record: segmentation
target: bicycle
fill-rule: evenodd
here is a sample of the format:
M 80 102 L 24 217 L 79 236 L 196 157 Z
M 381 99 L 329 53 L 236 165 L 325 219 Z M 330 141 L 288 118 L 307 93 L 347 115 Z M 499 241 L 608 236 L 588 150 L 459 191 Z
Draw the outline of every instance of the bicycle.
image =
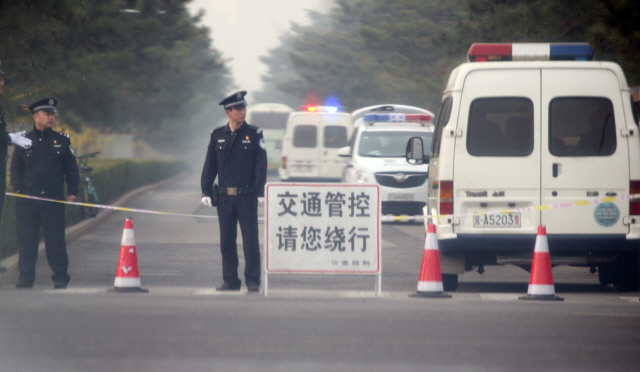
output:
M 98 204 L 99 201 L 97 191 L 91 183 L 90 175 L 93 168 L 87 164 L 89 158 L 94 158 L 101 152 L 95 152 L 76 157 L 76 158 L 79 163 L 79 171 L 82 177 L 82 180 L 80 184 L 81 188 L 79 195 L 79 202 L 93 204 Z M 83 209 L 86 216 L 92 218 L 96 217 L 99 208 L 87 206 L 83 206 Z

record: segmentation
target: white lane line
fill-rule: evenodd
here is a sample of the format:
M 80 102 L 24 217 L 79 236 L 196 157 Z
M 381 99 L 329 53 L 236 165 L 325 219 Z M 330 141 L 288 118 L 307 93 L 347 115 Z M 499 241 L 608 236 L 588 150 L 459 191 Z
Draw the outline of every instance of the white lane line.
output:
M 636 297 L 628 296 L 619 296 L 620 299 L 628 301 L 632 303 L 640 304 L 640 298 Z
M 525 294 L 501 293 L 480 293 L 480 296 L 482 300 L 494 301 L 518 301 L 519 297 L 524 295 Z
M 56 289 L 44 290 L 41 292 L 48 294 L 89 294 L 106 293 L 107 289 L 103 288 L 68 288 L 66 289 Z

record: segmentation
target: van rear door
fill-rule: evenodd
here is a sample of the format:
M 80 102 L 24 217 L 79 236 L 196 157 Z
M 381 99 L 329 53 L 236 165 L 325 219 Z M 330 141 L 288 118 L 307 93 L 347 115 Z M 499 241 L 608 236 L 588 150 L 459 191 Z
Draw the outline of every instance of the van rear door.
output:
M 542 119 L 541 190 L 542 204 L 552 204 L 611 196 L 627 195 L 629 191 L 629 152 L 626 137 L 621 136 L 625 118 L 622 105 L 622 95 L 617 77 L 612 71 L 601 69 L 542 69 Z M 541 224 L 546 225 L 548 234 L 628 234 L 628 227 L 623 224 L 623 217 L 629 215 L 629 202 L 555 209 L 542 211 Z
M 350 124 L 350 117 L 346 114 L 328 114 L 322 116 L 322 126 L 319 128 L 320 152 L 319 160 L 320 164 L 320 177 L 324 178 L 341 179 L 344 167 L 344 161 L 339 157 L 337 153 L 339 149 L 348 145 L 348 132 Z
M 319 178 L 319 152 L 321 143 L 320 141 L 318 128 L 320 124 L 320 115 L 302 113 L 296 115 L 292 121 L 293 125 L 292 130 L 292 145 L 291 150 L 287 155 L 288 178 Z
M 540 69 L 485 69 L 472 71 L 465 77 L 460 106 L 457 131 L 444 134 L 456 135 L 453 184 L 454 214 L 495 211 L 535 206 L 540 203 L 540 131 L 535 129 L 540 127 Z M 539 211 L 504 214 L 465 216 L 459 217 L 459 225 L 454 227 L 454 232 L 461 234 L 535 234 L 539 219 Z

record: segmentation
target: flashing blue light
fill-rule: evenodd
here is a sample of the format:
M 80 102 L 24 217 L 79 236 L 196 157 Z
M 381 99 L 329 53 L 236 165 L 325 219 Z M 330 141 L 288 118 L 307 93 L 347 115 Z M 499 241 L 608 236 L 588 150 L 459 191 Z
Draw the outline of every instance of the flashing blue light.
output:
M 368 114 L 364 116 L 364 121 L 367 122 L 404 122 L 405 120 L 405 114 L 397 113 L 393 114 Z
M 338 111 L 338 107 L 325 106 L 324 108 L 326 112 L 332 113 L 336 113 Z
M 550 46 L 550 60 L 565 60 L 584 61 L 593 60 L 594 56 L 594 52 L 589 43 L 552 43 Z

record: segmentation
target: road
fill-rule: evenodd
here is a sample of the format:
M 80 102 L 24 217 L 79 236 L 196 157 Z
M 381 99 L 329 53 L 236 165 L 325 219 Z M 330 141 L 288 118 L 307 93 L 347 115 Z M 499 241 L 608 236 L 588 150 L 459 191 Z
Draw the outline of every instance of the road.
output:
M 382 225 L 382 298 L 373 297 L 374 281 L 373 277 L 285 275 L 269 276 L 269 297 L 245 292 L 218 295 L 213 288 L 222 283 L 216 220 L 139 214 L 132 215 L 142 284 L 149 294 L 118 294 L 106 292 L 113 284 L 126 212 L 117 212 L 94 230 L 69 244 L 71 283 L 66 291 L 53 291 L 47 261 L 39 259 L 34 290 L 17 291 L 7 282 L 0 292 L 0 371 L 174 371 L 178 370 L 297 371 L 403 371 L 426 370 L 463 371 L 558 370 L 637 370 L 640 363 L 640 304 L 638 293 L 619 293 L 612 287 L 600 287 L 596 276 L 581 268 L 557 267 L 553 270 L 557 293 L 566 299 L 559 303 L 517 301 L 527 291 L 528 273 L 513 266 L 487 267 L 485 274 L 468 273 L 460 277 L 460 286 L 451 299 L 414 299 L 407 296 L 415 291 L 423 246 L 424 229 L 421 224 L 395 223 Z M 199 206 L 198 176 L 188 176 L 143 194 L 130 202 L 129 207 L 182 213 L 215 214 L 215 210 Z

